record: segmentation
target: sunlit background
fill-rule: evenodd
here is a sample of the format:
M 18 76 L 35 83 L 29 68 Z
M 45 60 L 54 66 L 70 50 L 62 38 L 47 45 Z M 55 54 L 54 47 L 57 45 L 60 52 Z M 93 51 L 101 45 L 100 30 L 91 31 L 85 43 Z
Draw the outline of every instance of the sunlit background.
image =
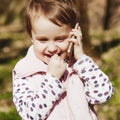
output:
M 113 97 L 106 103 L 95 107 L 98 115 L 99 120 L 120 120 L 120 64 L 120 0 L 76 0 L 78 6 L 80 11 L 80 24 L 82 28 L 84 49 L 86 53 L 92 57 L 101 68 L 109 77 L 115 88 L 115 93 Z M 12 70 L 17 61 L 23 57 L 26 53 L 28 46 L 31 44 L 30 39 L 25 30 L 25 21 L 24 23 L 25 15 L 25 10 L 26 0 L 0 0 L 0 120 L 22 120 L 17 113 L 14 105 L 12 101 Z

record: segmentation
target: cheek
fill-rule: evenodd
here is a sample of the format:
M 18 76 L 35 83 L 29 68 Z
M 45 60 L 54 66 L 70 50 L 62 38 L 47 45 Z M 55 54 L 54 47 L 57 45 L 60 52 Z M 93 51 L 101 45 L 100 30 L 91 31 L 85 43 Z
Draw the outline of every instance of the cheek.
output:
M 40 44 L 41 43 L 37 43 L 33 44 L 34 49 L 36 54 L 42 54 L 44 52 L 45 48 L 45 46 Z
M 61 43 L 59 46 L 62 52 L 66 52 L 69 44 L 68 41 L 64 41 L 66 42 Z
M 67 50 L 68 48 L 69 43 L 68 42 L 64 42 L 63 45 L 61 42 L 60 48 L 61 54 L 61 58 L 65 59 Z

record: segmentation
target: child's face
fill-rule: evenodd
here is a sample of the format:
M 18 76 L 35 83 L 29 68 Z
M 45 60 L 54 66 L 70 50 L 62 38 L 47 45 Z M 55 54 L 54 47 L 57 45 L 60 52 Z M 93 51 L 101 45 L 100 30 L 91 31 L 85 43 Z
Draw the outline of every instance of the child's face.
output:
M 71 32 L 71 27 L 68 26 L 64 24 L 65 25 L 59 26 L 51 22 L 50 20 L 43 16 L 40 16 L 39 18 L 34 21 L 33 26 L 32 35 L 33 41 L 33 45 L 35 54 L 38 58 L 39 59 L 48 64 L 50 59 L 54 54 L 58 54 L 62 59 L 65 59 L 66 55 L 66 52 L 68 47 L 69 41 L 68 43 L 69 35 L 70 30 Z

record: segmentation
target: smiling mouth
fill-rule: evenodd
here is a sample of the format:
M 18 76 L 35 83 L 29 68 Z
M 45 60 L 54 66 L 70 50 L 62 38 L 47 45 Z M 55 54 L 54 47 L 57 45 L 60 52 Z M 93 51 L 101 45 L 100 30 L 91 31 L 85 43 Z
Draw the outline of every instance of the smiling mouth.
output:
M 52 56 L 53 55 L 45 54 L 45 56 L 48 56 L 46 57 L 51 58 Z
M 52 55 L 48 54 L 44 54 L 48 57 L 50 58 L 55 54 Z M 61 56 L 61 53 L 55 53 L 59 56 Z

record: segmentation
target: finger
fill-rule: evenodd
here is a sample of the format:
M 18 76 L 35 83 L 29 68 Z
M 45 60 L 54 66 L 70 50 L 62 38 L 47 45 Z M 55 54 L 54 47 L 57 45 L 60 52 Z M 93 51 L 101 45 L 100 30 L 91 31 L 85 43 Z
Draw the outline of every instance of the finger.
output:
M 73 37 L 69 39 L 69 42 L 74 42 L 72 43 L 76 44 L 80 45 L 81 43 L 81 36 L 77 36 L 75 37 L 73 39 Z
M 57 58 L 57 56 L 59 55 L 55 54 L 50 58 Z
M 82 33 L 80 27 L 76 30 L 77 29 L 73 30 L 73 33 L 70 33 L 75 35 L 77 40 L 78 40 L 78 42 L 79 46 L 82 39 Z M 79 29 L 79 30 L 78 31 L 78 29 Z
M 55 58 L 56 60 L 61 61 L 63 59 L 57 54 L 56 53 Z

